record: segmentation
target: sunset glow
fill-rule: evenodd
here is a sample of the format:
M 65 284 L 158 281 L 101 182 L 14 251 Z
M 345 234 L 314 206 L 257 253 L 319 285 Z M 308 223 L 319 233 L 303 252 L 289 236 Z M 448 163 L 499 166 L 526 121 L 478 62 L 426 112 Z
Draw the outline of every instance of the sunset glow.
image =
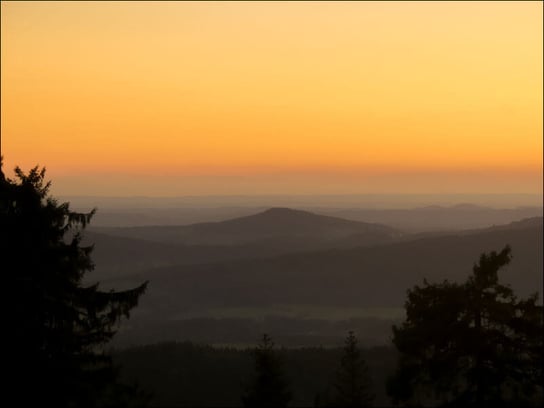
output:
M 98 195 L 169 195 L 212 194 L 442 192 L 542 193 L 542 75 L 542 2 L 145 2 L 1 2 L 2 144 L 6 173 L 17 164 L 26 169 L 36 164 L 46 165 L 58 193 Z

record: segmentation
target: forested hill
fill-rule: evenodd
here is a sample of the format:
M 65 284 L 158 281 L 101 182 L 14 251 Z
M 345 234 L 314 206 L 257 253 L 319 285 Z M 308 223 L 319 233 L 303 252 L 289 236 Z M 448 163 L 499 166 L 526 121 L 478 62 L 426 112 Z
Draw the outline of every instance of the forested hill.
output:
M 278 256 L 268 256 L 251 245 L 227 246 L 183 246 L 117 237 L 103 236 L 106 241 L 97 241 L 95 258 L 99 267 L 109 257 L 110 266 L 118 265 L 119 270 L 111 269 L 100 279 L 105 287 L 128 288 L 143 280 L 150 280 L 148 291 L 128 324 L 116 338 L 123 345 L 169 340 L 198 340 L 211 343 L 246 344 L 265 330 L 276 334 L 285 344 L 296 345 L 332 344 L 336 342 L 338 334 L 350 328 L 357 328 L 366 344 L 384 344 L 389 341 L 390 328 L 406 301 L 406 290 L 427 280 L 434 282 L 445 280 L 465 282 L 481 253 L 501 249 L 507 244 L 512 246 L 513 261 L 500 272 L 501 281 L 511 284 L 518 295 L 524 297 L 542 289 L 542 218 L 535 218 L 500 226 L 443 235 L 401 237 L 398 241 L 386 244 L 290 253 Z M 89 274 L 90 279 L 102 277 L 99 273 Z M 165 262 L 152 268 L 149 262 Z M 282 251 L 297 250 L 286 245 Z M 100 245 L 108 240 L 114 244 Z
M 134 279 L 151 279 L 149 293 L 144 302 L 144 307 L 152 307 L 155 303 L 168 304 L 177 310 L 192 306 L 239 306 L 285 304 L 343 305 L 360 306 L 403 306 L 406 290 L 426 278 L 431 281 L 452 280 L 464 280 L 471 272 L 471 268 L 482 252 L 502 249 L 507 243 L 512 247 L 513 261 L 501 274 L 505 282 L 510 283 L 521 297 L 540 290 L 542 286 L 542 226 L 516 227 L 510 228 L 490 229 L 468 234 L 423 238 L 412 241 L 370 247 L 297 253 L 272 258 L 243 260 L 197 265 L 174 266 L 154 269 L 132 275 Z
M 383 242 L 400 235 L 399 231 L 384 225 L 347 220 L 340 218 L 314 214 L 310 212 L 285 208 L 272 208 L 260 213 L 219 222 L 202 223 L 183 226 L 160 226 L 116 228 L 99 228 L 94 230 L 111 235 L 167 243 L 190 245 L 227 245 L 255 243 L 261 241 L 271 241 L 282 239 L 292 240 L 296 238 L 303 238 L 309 240 L 331 241 L 356 234 L 367 234 L 374 237 L 376 241 Z
M 378 244 L 392 242 L 402 236 L 401 232 L 383 225 L 344 220 L 339 218 L 316 215 L 309 212 L 282 208 L 274 208 L 254 215 L 221 222 L 202 223 L 186 226 L 165 226 L 122 228 L 95 228 L 85 232 L 84 244 L 94 244 L 93 256 L 96 266 L 95 276 L 99 278 L 107 278 L 161 266 L 208 263 L 247 258 L 265 258 L 295 252 Z

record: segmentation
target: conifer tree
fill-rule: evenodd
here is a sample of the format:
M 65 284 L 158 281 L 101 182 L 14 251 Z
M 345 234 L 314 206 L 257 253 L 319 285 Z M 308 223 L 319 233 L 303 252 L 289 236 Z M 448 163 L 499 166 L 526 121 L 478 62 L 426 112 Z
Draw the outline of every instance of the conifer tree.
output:
M 345 344 L 339 370 L 337 372 L 335 381 L 333 383 L 333 391 L 332 400 L 329 405 L 336 407 L 354 408 L 371 406 L 374 396 L 371 390 L 371 381 L 365 361 L 362 359 L 360 351 L 357 345 L 357 339 L 353 331 L 350 331 L 345 340 Z
M 268 335 L 264 334 L 261 342 L 254 351 L 255 365 L 255 376 L 251 384 L 242 398 L 243 405 L 247 408 L 285 408 L 292 398 L 292 394 L 283 373 L 281 361 L 274 350 L 274 344 Z
M 410 405 L 431 403 L 443 406 L 478 407 L 513 406 L 537 406 L 542 403 L 543 311 L 536 293 L 526 299 L 518 299 L 511 288 L 499 282 L 498 271 L 511 261 L 511 248 L 507 245 L 502 251 L 482 254 L 478 264 L 474 265 L 472 275 L 463 285 L 446 281 L 439 284 L 431 284 L 427 282 L 408 291 L 408 299 L 406 303 L 406 321 L 399 327 L 393 327 L 394 336 L 393 341 L 400 353 L 399 365 L 396 374 L 388 381 L 388 392 L 396 402 Z
M 98 284 L 86 284 L 83 279 L 94 267 L 91 257 L 92 247 L 81 246 L 82 232 L 90 221 L 95 211 L 85 214 L 71 211 L 68 203 L 59 203 L 49 195 L 50 182 L 45 182 L 45 170 L 35 167 L 26 174 L 19 168 L 15 169 L 16 180 L 0 177 L 0 247 L 1 271 L 4 279 L 5 311 L 6 348 L 8 377 L 7 397 L 17 402 L 17 406 L 89 407 L 104 403 L 104 390 L 111 392 L 114 381 L 114 372 L 111 361 L 102 347 L 114 336 L 121 317 L 128 317 L 146 288 L 147 282 L 133 289 L 124 291 L 101 291 Z

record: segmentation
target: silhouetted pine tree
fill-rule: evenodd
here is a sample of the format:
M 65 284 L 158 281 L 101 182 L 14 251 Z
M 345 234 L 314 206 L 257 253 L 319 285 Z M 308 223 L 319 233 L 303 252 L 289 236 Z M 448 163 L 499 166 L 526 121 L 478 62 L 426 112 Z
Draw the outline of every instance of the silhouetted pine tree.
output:
M 242 399 L 244 407 L 251 408 L 279 408 L 286 407 L 292 398 L 292 394 L 284 377 L 281 364 L 279 357 L 273 349 L 274 344 L 268 335 L 264 333 L 262 341 L 254 351 L 255 365 L 255 377 Z
M 408 404 L 434 403 L 443 406 L 476 407 L 520 406 L 542 406 L 543 316 L 542 306 L 537 304 L 537 294 L 523 300 L 517 298 L 510 287 L 499 283 L 498 270 L 511 261 L 510 249 L 507 245 L 502 251 L 481 255 L 479 262 L 473 269 L 473 275 L 463 284 L 444 282 L 440 284 L 429 284 L 426 280 L 422 287 L 416 286 L 408 292 L 406 307 L 407 318 L 401 327 L 394 327 L 394 343 L 401 353 L 397 373 L 388 381 L 388 392 L 396 402 Z
M 8 376 L 7 398 L 15 400 L 17 406 L 88 407 L 106 403 L 104 390 L 120 400 L 121 388 L 115 390 L 114 373 L 110 359 L 100 348 L 111 339 L 122 316 L 127 317 L 145 291 L 147 282 L 134 289 L 120 292 L 99 290 L 98 284 L 86 285 L 83 281 L 85 274 L 93 270 L 91 256 L 92 247 L 81 247 L 81 233 L 95 213 L 82 214 L 71 211 L 68 203 L 59 203 L 47 194 L 51 183 L 44 183 L 45 170 L 35 167 L 27 174 L 16 167 L 16 180 L 0 178 L 0 233 L 1 269 L 4 286 L 4 299 L 8 300 L 4 307 L 4 336 L 8 344 L 3 351 L 7 357 L 4 375 Z
M 359 407 L 367 407 L 371 406 L 374 399 L 374 395 L 371 391 L 372 386 L 371 381 L 365 361 L 361 357 L 360 351 L 357 346 L 357 339 L 353 331 L 350 331 L 346 339 L 341 360 L 340 367 L 336 374 L 336 378 L 333 384 L 332 397 L 327 406 L 352 408 Z

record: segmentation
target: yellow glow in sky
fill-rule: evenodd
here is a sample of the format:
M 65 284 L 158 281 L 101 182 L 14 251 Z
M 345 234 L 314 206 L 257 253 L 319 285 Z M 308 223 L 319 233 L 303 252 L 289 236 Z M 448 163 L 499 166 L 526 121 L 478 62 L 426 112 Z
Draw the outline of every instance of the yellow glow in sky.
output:
M 542 193 L 543 27 L 541 2 L 97 2 L 1 2 L 1 130 L 6 172 L 17 164 L 27 169 L 38 163 L 46 166 L 60 194 L 154 195 L 304 193 L 463 192 Z

